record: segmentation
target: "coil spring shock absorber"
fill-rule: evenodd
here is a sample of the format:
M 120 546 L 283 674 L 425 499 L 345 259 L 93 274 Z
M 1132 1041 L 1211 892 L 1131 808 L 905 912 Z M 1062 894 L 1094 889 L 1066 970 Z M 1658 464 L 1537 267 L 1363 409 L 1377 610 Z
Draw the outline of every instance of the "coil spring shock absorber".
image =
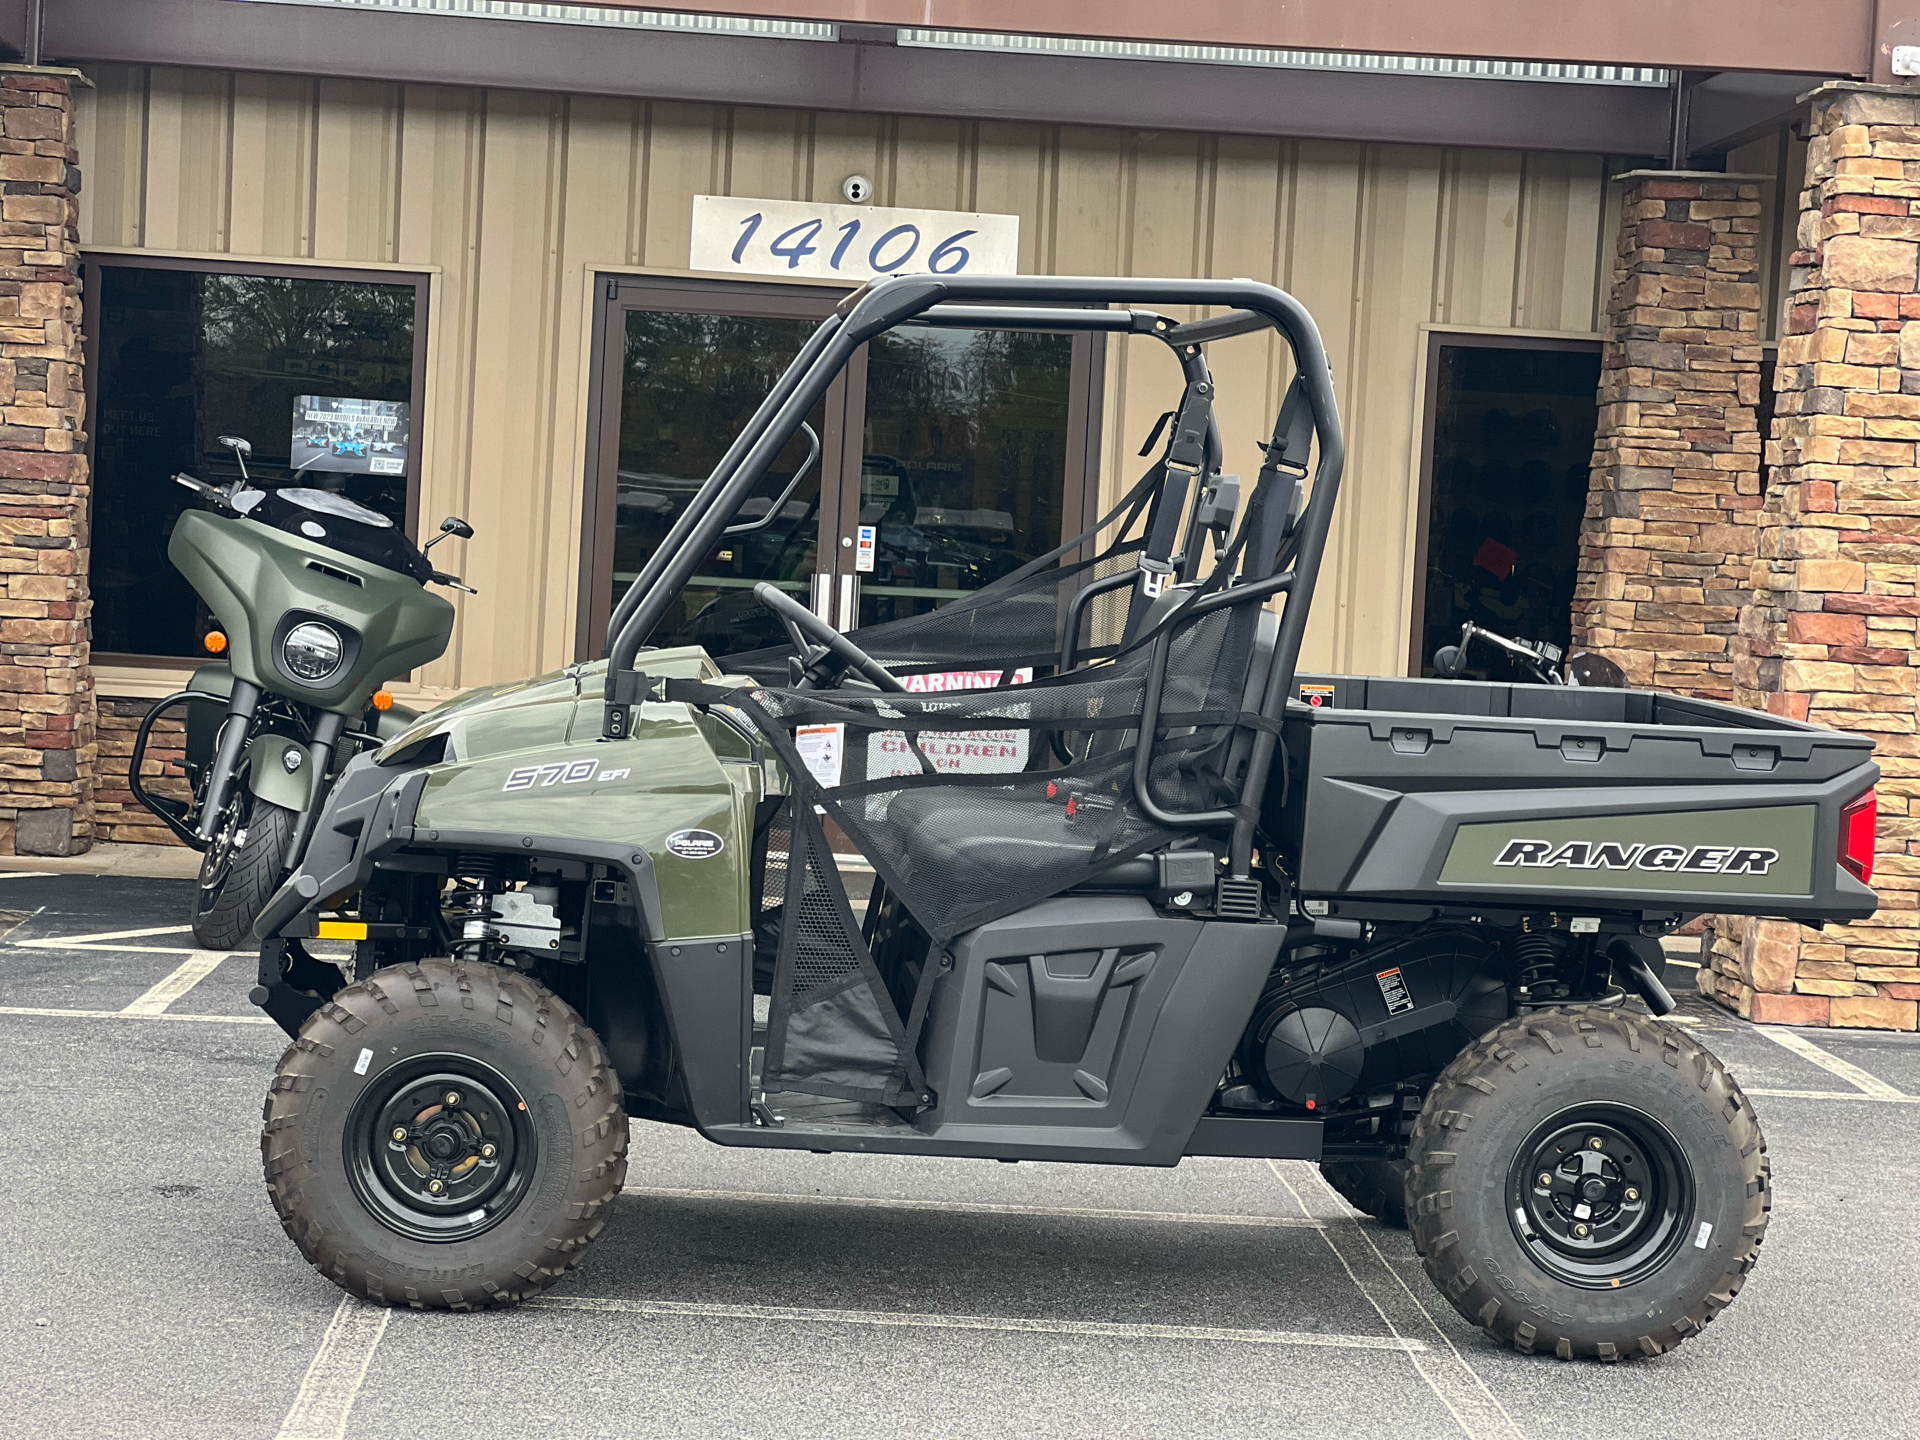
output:
M 485 960 L 487 946 L 492 934 L 491 897 L 505 888 L 508 873 L 506 857 L 487 853 L 461 852 L 455 855 L 452 870 L 454 875 L 471 883 L 458 884 L 451 898 L 455 909 L 464 914 L 460 941 L 453 947 L 456 953 L 473 960 Z
M 1573 992 L 1573 978 L 1567 971 L 1564 941 L 1550 932 L 1524 930 L 1511 941 L 1519 1000 L 1524 1004 L 1549 1004 L 1567 999 Z

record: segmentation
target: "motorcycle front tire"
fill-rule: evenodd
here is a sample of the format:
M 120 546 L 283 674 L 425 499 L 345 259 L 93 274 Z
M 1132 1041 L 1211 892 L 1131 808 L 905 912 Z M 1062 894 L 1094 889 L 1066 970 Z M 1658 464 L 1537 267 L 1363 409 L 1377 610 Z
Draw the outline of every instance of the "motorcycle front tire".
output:
M 295 812 L 253 795 L 242 780 L 236 780 L 234 799 L 228 803 L 236 809 L 230 833 L 237 837 L 237 843 L 216 841 L 202 857 L 192 929 L 197 944 L 206 949 L 229 950 L 249 940 L 254 922 L 279 884 L 297 817 Z

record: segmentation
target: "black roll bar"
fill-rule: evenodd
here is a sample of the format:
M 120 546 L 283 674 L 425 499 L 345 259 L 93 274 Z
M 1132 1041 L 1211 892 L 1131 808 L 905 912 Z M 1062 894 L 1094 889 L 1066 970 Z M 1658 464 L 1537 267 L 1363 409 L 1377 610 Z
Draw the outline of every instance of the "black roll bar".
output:
M 1145 304 L 1225 307 L 1234 313 L 1189 324 L 1188 343 L 1225 338 L 1270 325 L 1289 342 L 1303 398 L 1311 410 L 1319 455 L 1312 492 L 1298 526 L 1289 591 L 1260 708 L 1263 718 L 1280 720 L 1290 693 L 1344 466 L 1344 441 L 1328 358 L 1316 324 L 1302 302 L 1275 287 L 1248 280 L 1095 277 L 927 275 L 887 279 L 851 292 L 814 333 L 622 598 L 611 623 L 603 737 L 622 738 L 630 731 L 631 706 L 642 699 L 634 658 L 727 524 L 857 348 L 880 333 L 948 302 L 996 302 L 1012 306 Z M 1232 878 L 1250 874 L 1254 817 L 1278 739 L 1277 725 L 1255 731 L 1228 856 Z M 967 319 L 976 326 L 994 323 L 977 314 Z M 1276 427 L 1275 445 L 1287 439 Z

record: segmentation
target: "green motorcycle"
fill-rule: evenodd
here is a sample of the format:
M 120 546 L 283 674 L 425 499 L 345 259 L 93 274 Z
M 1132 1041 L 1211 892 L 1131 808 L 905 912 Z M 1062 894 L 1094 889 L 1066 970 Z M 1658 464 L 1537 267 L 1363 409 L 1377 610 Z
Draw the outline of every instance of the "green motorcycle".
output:
M 174 477 L 203 503 L 178 517 L 167 554 L 219 622 L 208 647 L 225 658 L 198 668 L 185 689 L 156 703 L 137 731 L 128 780 L 134 797 L 184 843 L 202 852 L 192 929 L 198 945 L 225 950 L 240 944 L 288 868 L 296 863 L 333 777 L 362 747 L 385 742 L 417 718 L 384 690 L 385 683 L 444 653 L 455 617 L 451 603 L 423 588 L 431 582 L 473 592 L 458 577 L 435 570 L 424 554 L 443 538 L 471 538 L 472 526 L 451 516 L 423 550 L 386 516 L 336 492 L 296 485 L 263 486 L 246 469 L 251 445 L 241 437 L 221 436 L 238 463 L 240 479 L 220 487 L 181 473 Z M 191 800 L 153 794 L 142 785 L 143 764 L 157 721 L 181 705 L 186 708 L 186 764 Z

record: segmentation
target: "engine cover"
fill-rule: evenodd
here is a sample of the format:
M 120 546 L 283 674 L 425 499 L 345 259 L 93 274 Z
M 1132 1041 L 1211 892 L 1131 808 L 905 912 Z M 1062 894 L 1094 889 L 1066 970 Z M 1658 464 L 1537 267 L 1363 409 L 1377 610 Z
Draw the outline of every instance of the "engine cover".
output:
M 1405 1079 L 1435 1074 L 1465 1047 L 1509 1016 L 1508 988 L 1497 946 L 1476 931 L 1462 928 L 1431 931 L 1348 955 L 1311 970 L 1285 969 L 1268 982 L 1240 1045 L 1238 1062 L 1245 1077 L 1268 1098 L 1323 1109 L 1351 1094 L 1383 1090 Z

